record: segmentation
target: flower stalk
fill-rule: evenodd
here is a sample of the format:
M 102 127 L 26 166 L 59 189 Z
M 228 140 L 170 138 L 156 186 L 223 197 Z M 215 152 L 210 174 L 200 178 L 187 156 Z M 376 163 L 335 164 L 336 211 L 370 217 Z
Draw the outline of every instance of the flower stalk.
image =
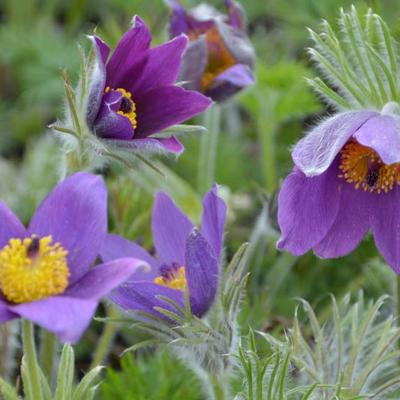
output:
M 22 325 L 22 334 L 23 344 L 24 358 L 27 366 L 26 370 L 28 381 L 25 385 L 28 384 L 33 399 L 43 399 L 42 391 L 40 373 L 37 356 L 34 338 L 34 331 L 32 322 L 27 320 L 23 320 Z
M 58 345 L 57 340 L 55 335 L 45 329 L 42 329 L 41 334 L 41 338 L 40 357 L 42 369 L 44 374 L 48 381 L 48 382 L 52 383 L 53 379 L 54 365 L 56 360 L 57 354 Z
M 207 110 L 204 114 L 204 125 L 207 130 L 202 136 L 201 139 L 198 166 L 198 189 L 199 193 L 203 194 L 211 187 L 215 180 L 215 174 L 217 155 L 217 151 L 221 125 L 221 118 L 222 112 L 221 108 L 218 104 L 214 104 L 214 106 Z

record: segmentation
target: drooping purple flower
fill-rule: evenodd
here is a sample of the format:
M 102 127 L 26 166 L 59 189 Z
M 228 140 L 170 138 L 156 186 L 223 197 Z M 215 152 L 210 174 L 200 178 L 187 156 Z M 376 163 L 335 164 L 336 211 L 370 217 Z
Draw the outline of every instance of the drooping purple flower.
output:
M 179 76 L 180 80 L 185 82 L 186 87 L 203 92 L 217 102 L 226 100 L 244 88 L 254 83 L 255 79 L 252 71 L 254 66 L 254 50 L 245 32 L 244 13 L 239 4 L 232 0 L 225 0 L 227 15 L 222 14 L 208 4 L 202 4 L 190 10 L 185 10 L 178 0 L 168 0 L 171 9 L 170 28 L 170 37 L 175 37 L 183 33 L 189 36 L 190 42 L 184 56 Z
M 201 317 L 208 311 L 213 302 L 217 292 L 220 273 L 220 265 L 226 210 L 226 206 L 223 200 L 218 197 L 216 185 L 206 194 L 203 200 L 203 212 L 200 230 L 196 229 L 184 213 L 178 208 L 167 194 L 161 192 L 156 195 L 152 216 L 152 223 L 153 239 L 158 258 L 152 256 L 140 246 L 116 235 L 107 235 L 100 257 L 105 261 L 112 260 L 117 256 L 141 258 L 151 266 L 151 271 L 138 272 L 111 294 L 111 300 L 127 311 L 144 311 L 155 315 L 162 316 L 153 308 L 158 306 L 176 312 L 169 304 L 157 297 L 161 295 L 168 297 L 184 308 L 185 289 L 188 288 L 191 309 L 194 314 Z
M 388 264 L 393 268 L 396 273 L 400 275 L 400 218 L 398 210 L 400 203 L 400 116 L 393 111 L 397 108 L 390 102 L 381 112 L 367 111 L 344 112 L 336 115 L 317 126 L 295 146 L 292 155 L 295 165 L 293 172 L 284 181 L 279 197 L 278 220 L 282 234 L 278 244 L 278 248 L 287 250 L 296 255 L 302 255 L 312 248 L 318 256 L 325 258 L 339 257 L 351 252 L 368 232 L 372 232 L 376 245 Z
M 157 47 L 151 48 L 151 35 L 146 25 L 139 17 L 135 15 L 132 28 L 124 34 L 110 57 L 108 45 L 96 36 L 92 37 L 97 59 L 92 76 L 91 89 L 87 109 L 87 123 L 97 136 L 114 141 L 124 148 L 159 150 L 180 154 L 183 150 L 183 146 L 175 136 L 159 137 L 153 136 L 174 125 L 179 124 L 200 113 L 210 106 L 211 101 L 200 93 L 187 90 L 175 85 L 181 63 L 182 54 L 187 45 L 187 38 L 183 35 Z
M 106 263 L 91 268 L 98 254 L 107 232 L 107 193 L 104 183 L 99 177 L 86 173 L 78 173 L 66 179 L 55 188 L 40 205 L 26 229 L 13 212 L 0 202 L 0 324 L 15 318 L 28 319 L 57 335 L 61 341 L 76 342 L 87 327 L 97 307 L 99 300 L 124 281 L 141 266 L 147 265 L 142 261 L 132 258 L 121 258 L 110 260 Z

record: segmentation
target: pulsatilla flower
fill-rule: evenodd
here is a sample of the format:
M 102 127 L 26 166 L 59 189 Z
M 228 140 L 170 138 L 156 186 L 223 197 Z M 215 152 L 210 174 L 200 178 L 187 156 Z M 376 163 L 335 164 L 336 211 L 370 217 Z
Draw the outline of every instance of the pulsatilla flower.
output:
M 193 224 L 165 193 L 159 192 L 156 197 L 152 215 L 152 227 L 154 244 L 158 255 L 157 259 L 152 256 L 139 246 L 134 243 L 115 235 L 108 235 L 105 241 L 101 255 L 104 261 L 113 260 L 115 255 L 127 257 L 139 257 L 151 266 L 151 270 L 147 272 L 138 272 L 111 294 L 111 300 L 127 311 L 143 311 L 154 315 L 163 316 L 153 308 L 158 307 L 172 310 L 170 305 L 157 296 L 163 296 L 169 298 L 183 308 L 185 303 L 185 293 L 188 289 L 191 310 L 194 315 L 201 316 L 208 311 L 214 300 L 217 292 L 220 272 L 219 270 L 226 210 L 225 202 L 217 196 L 217 188 L 213 187 L 211 191 L 204 196 L 203 203 L 203 212 L 200 231 L 194 228 Z
M 28 228 L 24 227 L 17 217 L 5 205 L 0 203 L 0 323 L 19 317 L 30 320 L 57 335 L 62 341 L 76 342 L 90 322 L 100 299 L 125 280 L 141 266 L 145 266 L 145 262 L 130 258 L 121 258 L 90 268 L 99 253 L 100 245 L 106 235 L 107 223 L 107 194 L 105 186 L 100 178 L 86 173 L 78 173 L 66 179 L 54 189 L 42 203 L 34 215 Z
M 348 112 L 334 116 L 317 127 L 296 145 L 292 154 L 295 165 L 293 172 L 286 178 L 279 196 L 279 204 L 278 219 L 282 235 L 277 247 L 286 249 L 299 256 L 312 248 L 320 256 L 326 258 L 342 256 L 352 251 L 366 234 L 371 230 L 378 248 L 386 260 L 396 272 L 400 274 L 400 241 L 398 233 L 400 222 L 398 211 L 400 200 L 400 115 L 392 114 L 390 103 L 381 113 L 366 111 Z
M 232 0 L 226 0 L 225 3 L 228 14 L 226 15 L 220 13 L 210 5 L 202 4 L 190 10 L 185 10 L 178 0 L 168 0 L 171 9 L 170 32 L 172 38 L 183 33 L 189 36 L 190 44 L 184 55 L 179 78 L 186 83 L 186 87 L 201 91 L 216 101 L 224 101 L 242 89 L 254 83 L 254 76 L 252 71 L 255 57 L 253 48 L 245 33 L 244 13 L 240 6 Z
M 210 100 L 198 92 L 185 90 L 175 84 L 181 62 L 182 54 L 187 45 L 187 38 L 183 35 L 157 47 L 150 48 L 151 34 L 142 20 L 137 15 L 133 22 L 133 26 L 121 39 L 110 58 L 110 48 L 97 36 L 92 37 L 96 52 L 97 61 L 92 70 L 89 98 L 87 108 L 87 123 L 96 136 L 113 141 L 124 148 L 149 150 L 153 149 L 176 153 L 183 152 L 183 147 L 176 137 L 170 134 L 160 138 L 155 135 L 202 112 L 211 104 Z

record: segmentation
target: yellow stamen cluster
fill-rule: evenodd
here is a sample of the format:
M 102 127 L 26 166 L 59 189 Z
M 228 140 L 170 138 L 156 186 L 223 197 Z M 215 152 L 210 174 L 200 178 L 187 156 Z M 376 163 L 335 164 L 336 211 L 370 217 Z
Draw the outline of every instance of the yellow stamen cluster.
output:
M 207 45 L 208 51 L 208 62 L 204 73 L 202 79 L 202 89 L 207 90 L 211 85 L 216 77 L 223 72 L 235 64 L 235 60 L 226 47 L 224 42 L 217 28 L 213 27 L 207 31 L 206 36 Z M 199 35 L 195 33 L 192 36 L 193 38 Z
M 400 163 L 388 165 L 384 164 L 380 157 L 372 148 L 364 146 L 354 141 L 349 141 L 340 152 L 340 164 L 339 168 L 342 172 L 338 176 L 349 183 L 354 183 L 356 189 L 362 188 L 365 191 L 381 193 L 382 192 L 387 192 L 392 189 L 396 183 L 400 185 Z
M 159 276 L 154 279 L 154 283 L 174 289 L 181 290 L 185 290 L 186 286 L 187 282 L 186 284 L 185 268 L 183 266 L 173 272 L 171 272 L 172 277 Z
M 129 119 L 134 129 L 138 128 L 137 127 L 137 122 L 136 105 L 132 99 L 132 94 L 128 91 L 122 88 L 117 88 L 115 90 L 121 93 L 123 97 L 122 98 L 119 110 L 117 112 L 118 114 L 123 116 Z M 110 87 L 106 87 L 105 92 L 106 93 L 110 92 Z
M 23 239 L 11 239 L 7 245 L 0 252 L 0 287 L 2 292 L 8 301 L 15 303 L 20 303 L 29 302 L 42 299 L 50 296 L 60 294 L 64 292 L 68 285 L 69 271 L 66 257 L 68 252 L 58 243 L 52 243 L 52 237 L 48 236 L 39 239 L 36 235 L 31 237 Z

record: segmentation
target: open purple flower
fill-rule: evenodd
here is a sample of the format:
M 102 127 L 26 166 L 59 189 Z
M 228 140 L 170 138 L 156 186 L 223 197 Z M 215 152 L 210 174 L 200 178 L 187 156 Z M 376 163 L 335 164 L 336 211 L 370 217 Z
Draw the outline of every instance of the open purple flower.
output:
M 109 57 L 110 49 L 98 36 L 92 38 L 98 60 L 94 68 L 87 110 L 87 123 L 97 136 L 114 141 L 124 148 L 163 150 L 168 152 L 179 153 L 183 151 L 183 146 L 174 136 L 156 137 L 154 135 L 174 125 L 179 124 L 204 111 L 211 104 L 210 100 L 201 94 L 175 85 L 181 62 L 182 54 L 187 45 L 187 38 L 183 35 L 154 48 L 150 48 L 151 35 L 147 27 L 139 17 L 134 16 L 133 26 L 120 40 L 111 57 Z
M 25 228 L 9 208 L 0 202 L 0 323 L 19 317 L 30 320 L 57 335 L 61 341 L 76 342 L 87 327 L 97 307 L 99 300 L 124 281 L 141 266 L 146 264 L 142 261 L 132 258 L 113 259 L 104 264 L 91 268 L 99 252 L 101 244 L 107 232 L 107 192 L 103 181 L 97 176 L 85 173 L 78 173 L 66 179 L 53 190 L 42 203 L 31 220 L 29 227 Z
M 210 5 L 202 4 L 190 10 L 185 10 L 178 0 L 167 0 L 171 8 L 170 31 L 171 36 L 175 37 L 183 33 L 188 35 L 190 42 L 189 46 L 185 53 L 179 75 L 179 79 L 185 82 L 187 88 L 201 91 L 216 101 L 226 100 L 242 89 L 253 84 L 255 79 L 252 71 L 254 66 L 254 50 L 245 33 L 244 14 L 239 4 L 231 0 L 224 0 L 228 15 L 221 14 Z
M 162 316 L 153 308 L 158 306 L 176 312 L 169 304 L 157 297 L 161 295 L 171 299 L 184 308 L 185 289 L 188 288 L 192 313 L 200 317 L 208 311 L 213 302 L 217 292 L 220 273 L 220 262 L 226 211 L 225 202 L 217 196 L 217 189 L 214 185 L 211 191 L 206 194 L 203 200 L 203 211 L 201 229 L 197 230 L 186 216 L 164 192 L 157 193 L 152 216 L 152 227 L 154 244 L 158 255 L 158 259 L 154 258 L 141 247 L 134 243 L 115 235 L 108 235 L 102 248 L 101 255 L 104 261 L 113 260 L 115 256 L 132 257 L 143 259 L 151 266 L 151 270 L 147 272 L 138 272 L 111 294 L 111 300 L 127 311 L 144 311 L 155 315 Z
M 324 258 L 340 257 L 352 251 L 370 230 L 373 235 L 377 246 L 387 263 L 400 275 L 400 216 L 398 211 L 400 203 L 400 116 L 394 113 L 395 108 L 393 103 L 388 103 L 381 113 L 373 111 L 358 111 L 341 113 L 320 124 L 296 145 L 292 154 L 295 165 L 293 172 L 286 178 L 279 196 L 278 220 L 282 233 L 278 247 L 289 251 L 296 255 L 301 255 L 311 249 L 318 255 Z

